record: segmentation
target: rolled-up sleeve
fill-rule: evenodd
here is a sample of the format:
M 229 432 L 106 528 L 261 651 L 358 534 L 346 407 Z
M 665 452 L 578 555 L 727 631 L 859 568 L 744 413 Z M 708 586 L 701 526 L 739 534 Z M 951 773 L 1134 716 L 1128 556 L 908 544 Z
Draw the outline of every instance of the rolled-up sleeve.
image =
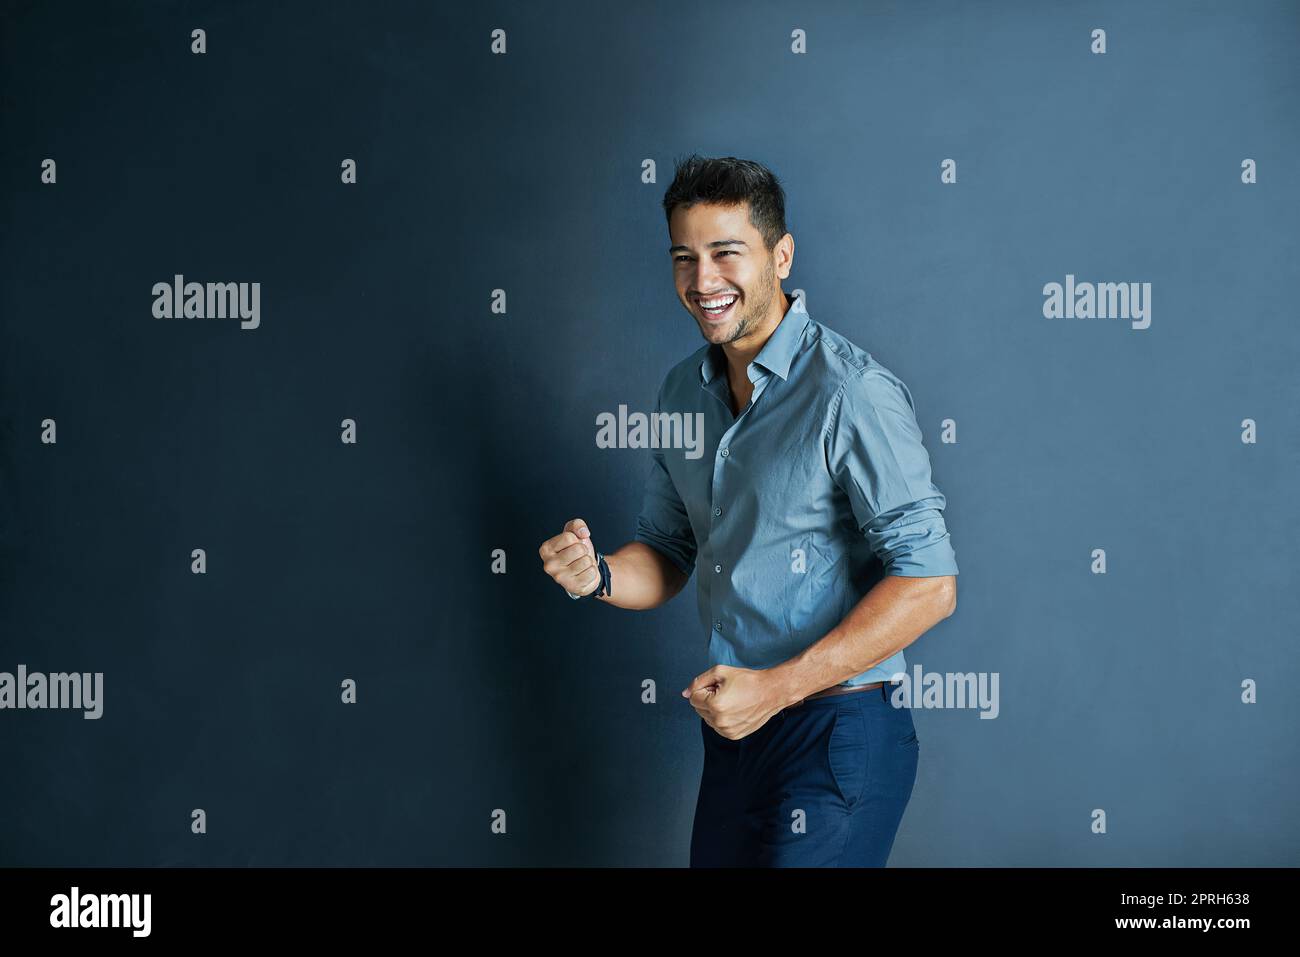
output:
M 849 377 L 832 401 L 822 439 L 827 465 L 837 486 L 846 494 L 859 529 L 885 567 L 886 575 L 925 577 L 958 575 L 957 562 L 943 516 L 946 500 L 932 481 L 929 456 L 923 445 L 910 392 L 901 381 L 881 369 L 868 367 Z
M 663 450 L 654 449 L 651 466 L 645 485 L 642 507 L 637 519 L 634 540 L 646 544 L 663 554 L 684 574 L 689 576 L 694 568 L 698 551 L 696 539 L 689 520 L 688 512 L 675 486 L 665 463 Z M 655 414 L 659 414 L 662 404 L 662 390 L 656 401 Z

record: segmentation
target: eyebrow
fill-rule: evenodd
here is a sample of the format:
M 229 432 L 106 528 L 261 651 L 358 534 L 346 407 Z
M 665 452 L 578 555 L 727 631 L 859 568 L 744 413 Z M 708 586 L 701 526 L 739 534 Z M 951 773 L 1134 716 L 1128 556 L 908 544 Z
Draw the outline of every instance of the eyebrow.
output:
M 735 239 L 727 239 L 714 241 L 707 244 L 707 248 L 714 248 L 731 245 L 748 246 L 743 240 Z M 681 244 L 670 247 L 669 252 L 670 256 L 678 252 L 683 251 L 690 252 L 690 247 Z

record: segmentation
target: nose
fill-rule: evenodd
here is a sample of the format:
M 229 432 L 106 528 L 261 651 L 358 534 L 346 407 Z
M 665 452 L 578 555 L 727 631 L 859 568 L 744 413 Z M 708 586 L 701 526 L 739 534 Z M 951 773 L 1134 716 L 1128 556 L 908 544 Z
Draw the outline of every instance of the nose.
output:
M 694 287 L 697 294 L 715 292 L 720 288 L 731 288 L 721 278 L 721 271 L 717 263 L 712 258 L 707 256 L 698 259 L 694 277 Z

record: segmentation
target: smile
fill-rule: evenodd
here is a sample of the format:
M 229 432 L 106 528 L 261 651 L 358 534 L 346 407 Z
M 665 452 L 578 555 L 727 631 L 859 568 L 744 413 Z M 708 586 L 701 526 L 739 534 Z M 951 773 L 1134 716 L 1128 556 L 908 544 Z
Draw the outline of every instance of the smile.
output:
M 727 317 L 739 298 L 735 293 L 713 298 L 697 300 L 700 310 L 711 320 L 719 320 Z

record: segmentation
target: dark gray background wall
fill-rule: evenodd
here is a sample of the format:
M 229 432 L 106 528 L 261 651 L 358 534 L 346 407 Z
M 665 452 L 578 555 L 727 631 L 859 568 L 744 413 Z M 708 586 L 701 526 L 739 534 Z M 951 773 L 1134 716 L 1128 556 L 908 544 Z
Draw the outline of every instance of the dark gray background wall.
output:
M 814 317 L 864 346 L 912 389 L 961 569 L 959 610 L 907 651 L 926 671 L 999 673 L 1001 711 L 917 710 L 922 766 L 891 865 L 1297 865 L 1297 536 L 1300 18 L 1296 3 L 1233 3 L 528 4 L 4 4 L 0 30 L 0 670 L 104 672 L 103 718 L 67 711 L 0 710 L 0 864 L 237 864 L 684 865 L 701 757 L 697 716 L 676 693 L 706 665 L 693 584 L 666 608 L 641 614 L 571 603 L 540 570 L 537 545 L 579 515 L 607 549 L 630 538 L 649 453 L 595 447 L 597 413 L 650 407 L 663 372 L 702 342 L 673 293 L 660 200 L 680 154 L 739 155 L 768 163 L 786 184 L 798 287 Z M 151 286 L 178 273 L 193 281 L 260 281 L 262 323 L 153 319 Z M 1042 286 L 1077 280 L 1152 282 L 1152 324 L 1044 319 Z M 490 833 L 492 809 L 507 810 L 508 835 Z M 207 810 L 208 834 L 191 834 L 191 809 Z M 357 420 L 358 444 L 339 442 L 342 419 Z M 340 162 L 356 159 L 360 182 L 342 185 Z M 207 54 L 190 53 L 191 29 L 207 30 Z M 190 573 L 191 549 L 207 550 L 207 574 Z M 357 704 L 340 703 L 342 679 L 358 681 Z M 1107 810 L 1108 833 L 1090 833 L 1092 809 Z M 958 161 L 957 184 L 939 182 L 943 159 Z M 1108 573 L 1090 573 L 1092 549 L 1106 549 Z M 490 53 L 492 29 L 507 31 L 507 54 Z M 57 160 L 57 184 L 39 182 L 44 158 Z M 658 682 L 658 704 L 640 703 L 644 679 Z M 507 314 L 489 311 L 494 288 L 507 290 Z M 1242 419 L 1257 420 L 1258 442 L 1242 444 Z M 807 54 L 791 53 L 791 30 L 806 30 Z M 1258 682 L 1258 704 L 1241 703 L 1243 680 Z M 43 419 L 57 420 L 57 444 L 41 443 Z M 1258 162 L 1258 184 L 1240 180 L 1245 157 Z M 491 574 L 494 548 L 506 549 L 507 574 Z M 1107 53 L 1089 52 L 1096 27 L 1107 30 Z M 938 440 L 950 417 L 959 441 Z

